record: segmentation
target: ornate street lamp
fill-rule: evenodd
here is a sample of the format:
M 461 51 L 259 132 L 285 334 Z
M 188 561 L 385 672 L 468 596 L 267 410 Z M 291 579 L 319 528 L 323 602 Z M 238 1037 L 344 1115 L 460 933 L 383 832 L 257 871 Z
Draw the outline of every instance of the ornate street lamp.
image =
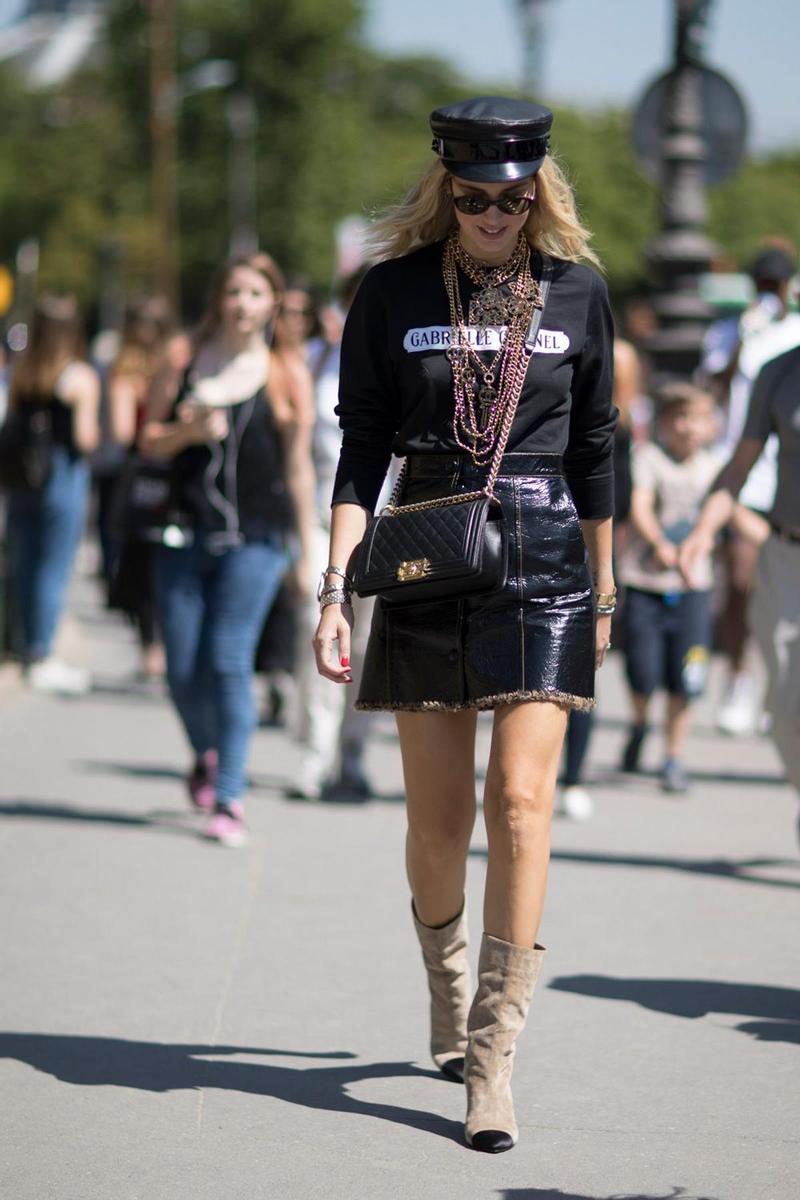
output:
M 706 233 L 707 217 L 706 188 L 736 171 L 743 154 L 746 124 L 744 107 L 736 89 L 726 78 L 705 65 L 704 58 L 711 0 L 674 0 L 675 42 L 673 68 L 651 85 L 639 103 L 634 120 L 634 139 L 640 158 L 661 186 L 661 231 L 647 246 L 647 258 L 657 286 L 653 300 L 659 328 L 647 345 L 658 376 L 689 376 L 698 365 L 704 333 L 714 313 L 699 295 L 700 277 L 707 272 L 717 249 Z
M 515 0 L 516 5 L 523 52 L 522 83 L 523 89 L 528 96 L 536 97 L 544 95 L 545 73 L 546 18 L 545 8 L 551 0 Z

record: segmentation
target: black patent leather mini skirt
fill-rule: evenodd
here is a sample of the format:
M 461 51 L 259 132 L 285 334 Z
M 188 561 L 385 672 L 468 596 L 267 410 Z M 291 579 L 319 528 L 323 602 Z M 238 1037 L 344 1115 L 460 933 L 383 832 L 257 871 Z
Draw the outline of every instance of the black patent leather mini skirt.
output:
M 594 704 L 594 596 L 579 519 L 564 474 L 560 455 L 511 453 L 504 455 L 495 489 L 506 519 L 509 543 L 508 570 L 505 586 L 496 592 L 466 599 L 399 607 L 376 603 L 356 708 L 405 711 L 487 709 L 522 701 L 552 701 L 569 708 L 588 709 Z M 421 454 L 409 456 L 402 504 L 480 489 L 486 481 L 486 470 L 477 468 L 466 455 Z

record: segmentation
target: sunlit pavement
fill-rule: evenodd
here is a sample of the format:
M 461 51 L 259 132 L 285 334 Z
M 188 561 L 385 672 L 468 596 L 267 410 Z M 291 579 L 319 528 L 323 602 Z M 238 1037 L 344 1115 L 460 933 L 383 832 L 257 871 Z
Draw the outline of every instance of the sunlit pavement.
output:
M 403 875 L 404 822 L 399 762 L 390 720 L 380 719 L 367 759 L 376 794 L 368 803 L 299 803 L 282 796 L 296 774 L 298 754 L 282 732 L 259 731 L 252 756 L 249 846 L 233 852 L 202 841 L 200 820 L 187 809 L 181 780 L 188 759 L 174 716 L 161 696 L 129 685 L 137 657 L 125 624 L 101 611 L 93 585 L 83 578 L 73 589 L 82 653 L 96 675 L 96 689 L 85 700 L 57 700 L 7 686 L 0 693 L 0 866 L 3 936 L 0 1008 L 0 1091 L 3 1113 L 0 1194 L 9 1200 L 213 1200 L 496 1197 L 506 1200 L 662 1200 L 796 1200 L 798 1192 L 798 904 L 800 881 L 794 802 L 767 739 L 722 737 L 714 731 L 711 698 L 699 707 L 687 758 L 695 783 L 686 799 L 662 795 L 656 776 L 620 777 L 613 770 L 623 739 L 624 691 L 616 658 L 604 670 L 589 774 L 597 812 L 590 822 L 556 821 L 547 915 L 541 937 L 550 950 L 513 1079 L 522 1141 L 510 1155 L 480 1156 L 462 1146 L 463 1089 L 436 1076 L 426 1051 L 427 1000 Z M 486 838 L 476 829 L 468 887 L 473 926 L 478 931 Z M 654 734 L 644 760 L 655 768 L 661 750 Z

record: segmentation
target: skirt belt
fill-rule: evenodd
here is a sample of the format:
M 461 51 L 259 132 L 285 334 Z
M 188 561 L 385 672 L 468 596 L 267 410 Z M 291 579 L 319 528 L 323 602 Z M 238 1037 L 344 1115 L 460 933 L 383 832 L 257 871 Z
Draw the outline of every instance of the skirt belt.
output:
M 485 480 L 488 474 L 488 467 L 476 467 L 470 456 L 466 454 L 423 453 L 408 455 L 407 460 L 407 479 L 454 477 L 459 479 L 470 478 Z M 555 453 L 538 453 L 508 452 L 503 457 L 500 464 L 499 477 L 518 476 L 560 476 L 564 475 L 563 456 Z

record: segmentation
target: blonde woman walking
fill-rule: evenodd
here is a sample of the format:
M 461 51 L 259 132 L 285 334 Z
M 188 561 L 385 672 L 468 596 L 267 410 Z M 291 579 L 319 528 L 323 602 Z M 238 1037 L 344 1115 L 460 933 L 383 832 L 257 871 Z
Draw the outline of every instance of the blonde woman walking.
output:
M 502 587 L 488 595 L 403 607 L 376 606 L 357 706 L 395 711 L 403 758 L 408 813 L 407 862 L 413 913 L 431 992 L 431 1049 L 435 1061 L 449 1078 L 464 1078 L 467 1092 L 466 1140 L 474 1149 L 494 1153 L 511 1149 L 519 1135 L 509 1086 L 515 1041 L 523 1027 L 545 949 L 536 942 L 544 902 L 553 793 L 568 712 L 593 705 L 593 678 L 606 653 L 614 595 L 611 562 L 614 410 L 611 400 L 613 338 L 606 292 L 576 213 L 570 186 L 547 152 L 552 113 L 525 101 L 483 97 L 438 109 L 431 116 L 435 162 L 409 196 L 377 225 L 375 241 L 381 261 L 368 273 L 350 310 L 343 339 L 339 414 L 344 436 L 335 489 L 329 565 L 321 589 L 322 614 L 315 641 L 319 670 L 328 678 L 347 684 L 352 620 L 347 562 L 362 536 L 393 453 L 407 458 L 403 503 L 480 490 L 505 425 L 508 436 L 494 491 L 502 506 L 509 537 L 508 572 Z M 477 710 L 494 710 L 493 736 L 484 794 L 488 860 L 477 990 L 473 998 L 468 976 L 464 898 L 466 859 L 475 816 L 475 738 Z M 535 314 L 545 304 L 533 354 L 526 345 Z

